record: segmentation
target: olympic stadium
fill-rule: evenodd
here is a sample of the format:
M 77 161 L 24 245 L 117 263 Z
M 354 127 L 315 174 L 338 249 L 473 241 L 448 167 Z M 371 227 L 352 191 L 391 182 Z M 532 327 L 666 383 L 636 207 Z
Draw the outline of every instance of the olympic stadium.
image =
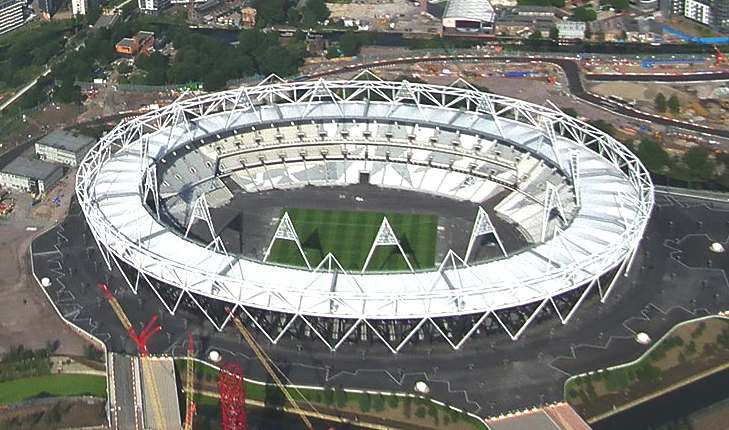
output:
M 500 330 L 516 341 L 534 320 L 556 318 L 566 325 L 588 295 L 597 293 L 603 302 L 632 263 L 653 206 L 653 185 L 643 165 L 615 139 L 555 108 L 482 92 L 462 81 L 447 86 L 383 81 L 365 72 L 350 80 L 286 82 L 271 78 L 256 86 L 187 98 L 119 124 L 90 151 L 78 169 L 76 190 L 81 209 L 108 267 L 119 269 L 131 289 L 151 288 L 167 311 L 174 314 L 180 306 L 199 309 L 218 330 L 225 328 L 234 312 L 274 343 L 291 338 L 312 338 L 334 351 L 353 342 L 381 342 L 394 353 L 413 342 L 442 341 L 460 349 L 469 338 Z

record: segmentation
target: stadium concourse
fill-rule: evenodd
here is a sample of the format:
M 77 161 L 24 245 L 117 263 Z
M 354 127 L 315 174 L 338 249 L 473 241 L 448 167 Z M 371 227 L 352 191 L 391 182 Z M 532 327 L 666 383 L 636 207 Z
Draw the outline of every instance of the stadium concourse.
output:
M 171 314 L 182 303 L 194 303 L 217 329 L 225 327 L 231 312 L 238 312 L 274 343 L 285 338 L 317 338 L 333 351 L 344 345 L 377 338 L 395 353 L 408 343 L 440 338 L 457 350 L 472 336 L 503 330 L 515 341 L 538 318 L 555 317 L 566 323 L 593 289 L 606 301 L 620 274 L 631 265 L 653 204 L 652 184 L 646 170 L 634 156 L 610 136 L 555 109 L 481 92 L 462 81 L 451 87 L 380 81 L 367 73 L 350 81 L 281 82 L 271 79 L 256 86 L 187 99 L 116 126 L 84 159 L 77 176 L 77 193 L 83 212 L 109 268 L 119 267 L 133 292 L 143 284 L 153 289 Z M 427 240 L 448 225 L 448 217 L 393 213 L 374 217 L 380 227 L 368 229 L 356 221 L 349 230 L 362 230 L 364 235 L 332 239 L 327 232 L 328 249 L 322 248 L 320 232 L 330 231 L 325 220 L 343 213 L 322 212 L 302 245 L 302 218 L 293 220 L 285 204 L 271 220 L 273 232 L 260 226 L 251 230 L 272 236 L 262 256 L 231 253 L 212 218 L 211 209 L 225 207 L 236 195 L 288 190 L 328 189 L 343 199 L 352 184 L 471 203 L 471 226 L 465 250 Z M 509 224 L 527 244 L 520 248 L 505 244 L 493 218 Z M 281 241 L 298 252 L 303 268 L 280 264 Z M 492 258 L 474 260 L 485 239 L 499 252 Z M 241 249 L 247 246 L 247 234 L 237 224 Z M 202 224 L 207 233 L 196 236 L 189 236 L 193 227 Z M 350 257 L 368 249 L 364 262 Z M 407 208 L 407 197 L 395 211 Z

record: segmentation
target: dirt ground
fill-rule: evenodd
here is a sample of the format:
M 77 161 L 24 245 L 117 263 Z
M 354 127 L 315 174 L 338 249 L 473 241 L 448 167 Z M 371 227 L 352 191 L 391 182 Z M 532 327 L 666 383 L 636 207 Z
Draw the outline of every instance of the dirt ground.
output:
M 655 97 L 659 92 L 664 94 L 666 98 L 675 95 L 679 100 L 682 109 L 679 114 L 661 113 L 663 115 L 671 115 L 681 120 L 725 128 L 729 119 L 729 110 L 725 107 L 729 105 L 728 97 L 724 95 L 726 82 L 698 84 L 670 84 L 615 82 L 605 82 L 591 85 L 590 90 L 595 93 L 605 96 L 615 95 L 629 101 L 635 101 L 638 109 L 649 112 L 657 113 L 655 109 Z
M 32 277 L 29 263 L 28 248 L 33 233 L 27 232 L 22 228 L 10 226 L 0 226 L 0 353 L 6 353 L 11 346 L 23 345 L 28 348 L 43 348 L 50 342 L 59 341 L 58 352 L 63 354 L 82 355 L 85 341 L 65 326 L 57 315 Z
M 60 206 L 53 206 L 43 210 L 40 217 L 34 216 L 29 204 L 30 200 L 27 195 L 17 194 L 16 199 L 17 205 L 13 213 L 0 224 L 0 354 L 4 353 L 12 346 L 23 345 L 29 348 L 41 348 L 46 346 L 48 342 L 58 342 L 59 347 L 56 353 L 70 355 L 82 355 L 85 341 L 63 323 L 32 276 L 28 251 L 32 238 L 64 217 L 68 210 L 74 182 L 72 177 L 67 176 L 54 190 L 52 194 L 63 195 Z M 26 231 L 27 226 L 38 227 L 37 231 Z

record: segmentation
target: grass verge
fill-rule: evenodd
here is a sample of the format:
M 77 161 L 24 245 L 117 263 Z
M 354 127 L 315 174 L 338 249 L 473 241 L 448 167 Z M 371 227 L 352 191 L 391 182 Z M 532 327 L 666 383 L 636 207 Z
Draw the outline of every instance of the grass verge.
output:
M 15 403 L 34 398 L 43 397 L 62 397 L 67 396 L 90 395 L 97 397 L 106 397 L 106 377 L 97 375 L 59 374 L 17 379 L 0 383 L 0 404 L 3 405 Z

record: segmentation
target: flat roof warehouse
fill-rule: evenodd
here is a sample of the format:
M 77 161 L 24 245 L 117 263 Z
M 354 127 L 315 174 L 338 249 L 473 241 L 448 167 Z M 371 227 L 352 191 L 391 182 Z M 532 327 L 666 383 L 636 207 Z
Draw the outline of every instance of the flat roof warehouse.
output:
M 468 20 L 486 22 L 494 22 L 494 10 L 491 4 L 488 0 L 449 0 L 443 16 L 444 21 L 449 19 L 458 20 Z
M 56 130 L 43 137 L 37 144 L 73 152 L 79 152 L 95 142 L 93 138 L 60 130 Z

